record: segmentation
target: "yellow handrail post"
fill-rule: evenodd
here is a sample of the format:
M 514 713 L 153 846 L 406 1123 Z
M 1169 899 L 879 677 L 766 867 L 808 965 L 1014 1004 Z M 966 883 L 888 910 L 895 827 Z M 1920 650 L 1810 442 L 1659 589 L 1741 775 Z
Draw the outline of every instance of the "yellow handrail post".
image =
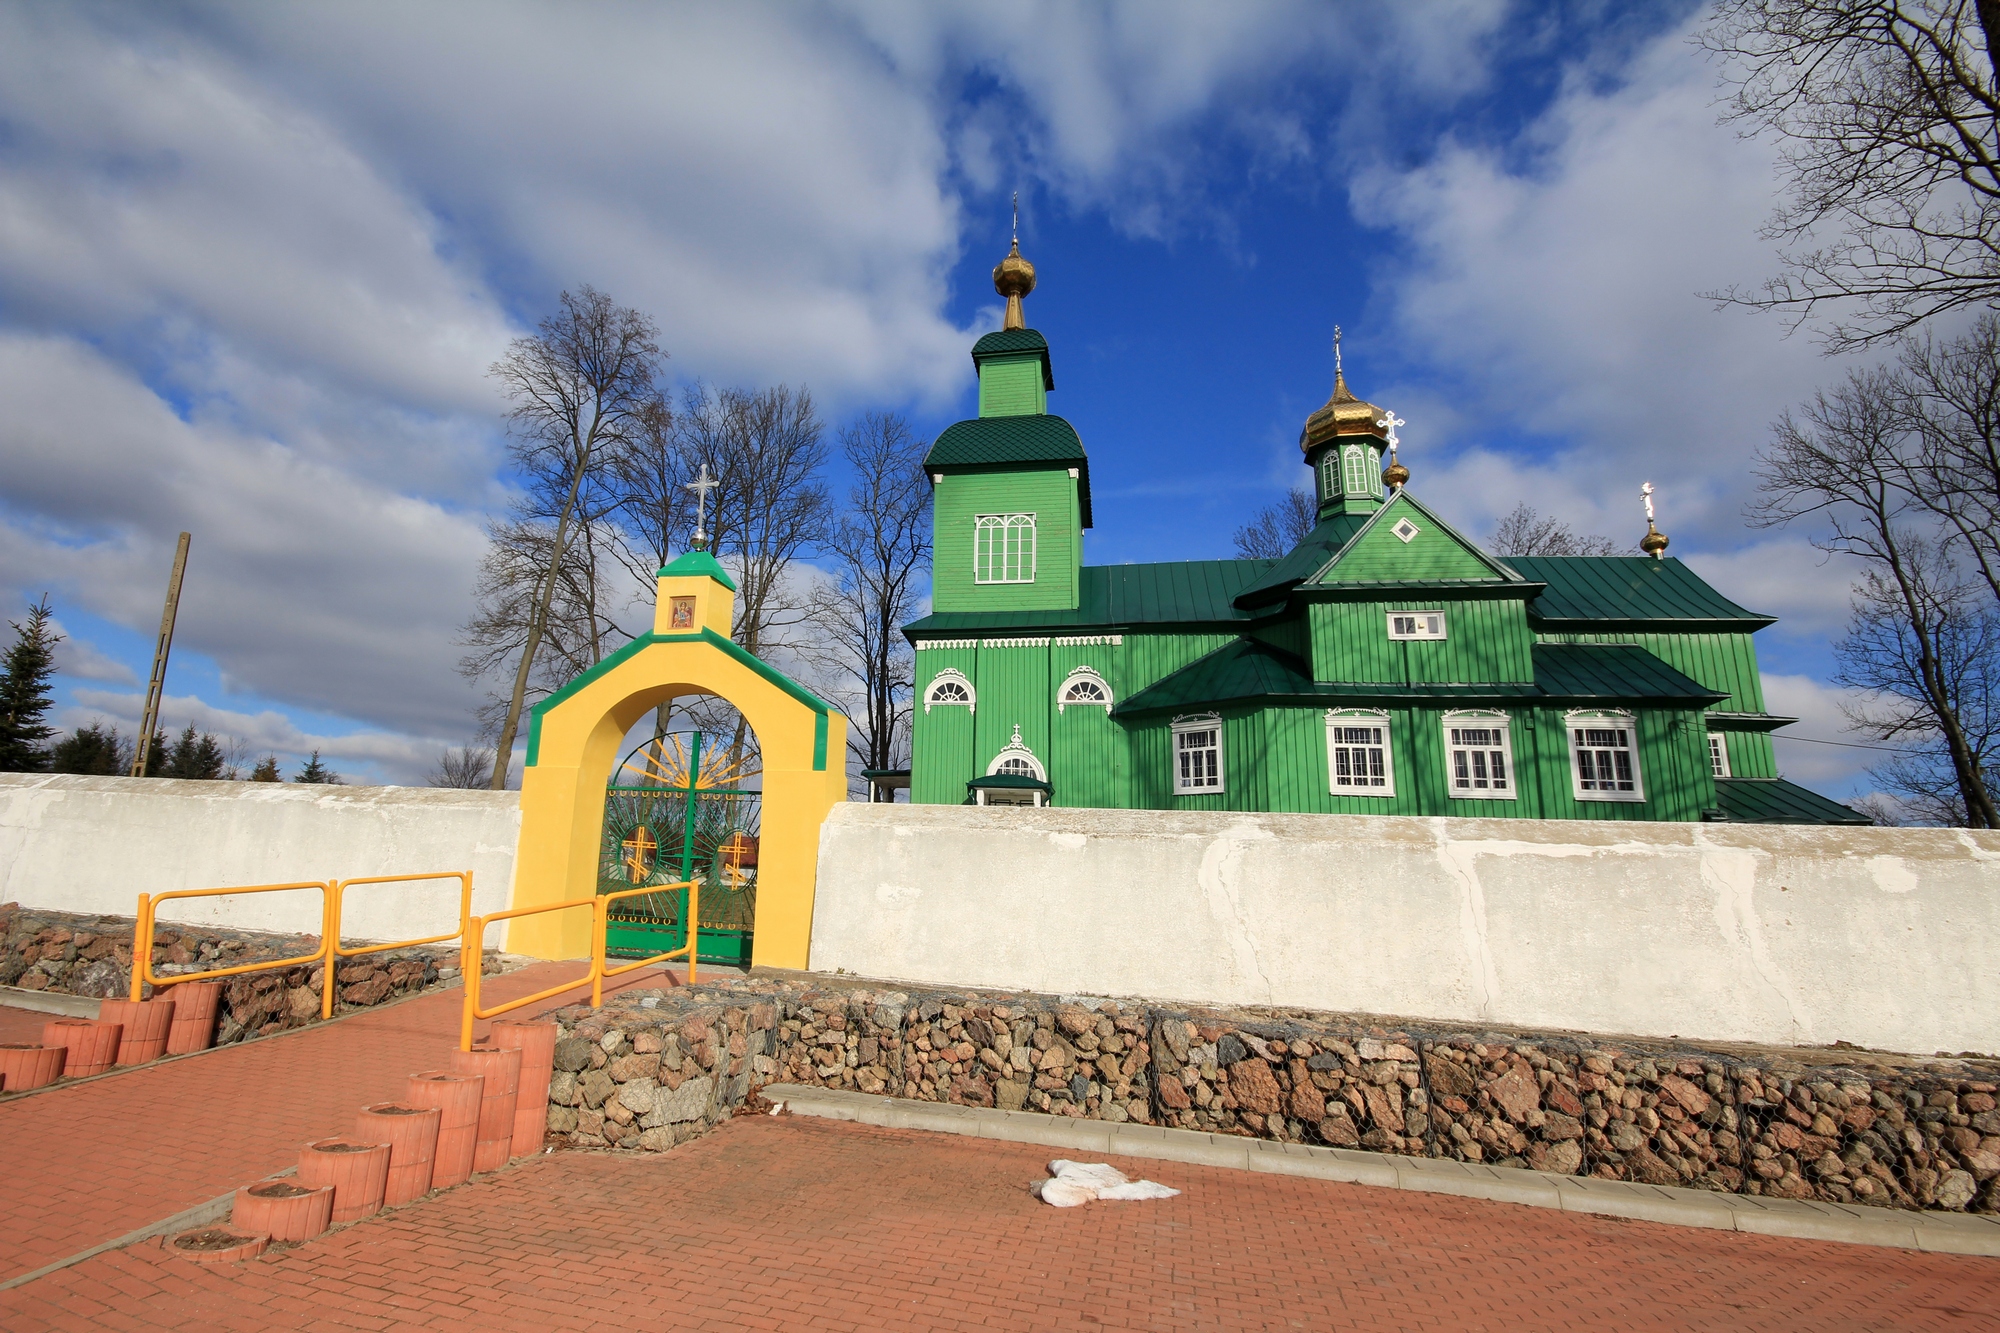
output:
M 353 878 L 332 882 L 329 909 L 327 981 L 322 993 L 322 1019 L 332 1017 L 336 988 L 334 974 L 340 958 L 440 942 L 456 938 L 461 944 L 461 974 L 466 955 L 465 943 L 471 920 L 472 871 L 467 870 Z M 343 949 L 340 945 L 345 891 L 353 885 L 400 883 L 456 877 L 461 882 L 457 930 L 436 936 L 367 945 L 352 949 Z
M 151 895 L 142 892 L 138 897 L 130 974 L 130 1000 L 135 1003 L 143 1000 L 143 959 L 149 958 L 151 931 L 148 916 Z

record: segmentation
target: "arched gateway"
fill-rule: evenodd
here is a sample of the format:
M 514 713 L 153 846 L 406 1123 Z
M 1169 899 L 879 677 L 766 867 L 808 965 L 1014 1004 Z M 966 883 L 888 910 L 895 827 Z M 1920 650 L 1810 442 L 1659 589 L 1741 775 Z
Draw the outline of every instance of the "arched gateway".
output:
M 757 738 L 763 769 L 763 817 L 754 943 L 755 964 L 803 969 L 807 965 L 819 828 L 835 802 L 845 798 L 845 719 L 824 702 L 730 640 L 735 587 L 719 563 L 703 550 L 684 554 L 659 572 L 654 632 L 635 639 L 541 703 L 532 713 L 521 797 L 521 826 L 511 907 L 519 908 L 590 897 L 596 892 L 607 780 L 627 731 L 666 699 L 705 694 L 721 697 L 739 710 Z M 545 958 L 577 958 L 590 953 L 590 914 L 578 909 L 511 920 L 505 946 L 512 952 Z

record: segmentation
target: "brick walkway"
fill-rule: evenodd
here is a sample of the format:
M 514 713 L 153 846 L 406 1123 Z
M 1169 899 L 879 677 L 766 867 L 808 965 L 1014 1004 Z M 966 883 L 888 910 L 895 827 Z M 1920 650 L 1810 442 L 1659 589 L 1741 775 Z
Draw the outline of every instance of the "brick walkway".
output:
M 512 1328 L 768 1330 L 1128 1329 L 1771 1330 L 1966 1330 L 1990 1328 L 2000 1293 L 2000 1262 L 1704 1231 L 1165 1163 L 1146 1163 L 1147 1174 L 1186 1191 L 1176 1200 L 1052 1210 L 1027 1195 L 1049 1153 L 1035 1147 L 791 1118 L 745 1118 L 667 1155 L 555 1153 L 239 1267 L 204 1269 L 144 1247 L 109 1253 L 0 1296 L 0 1325 L 15 1333 L 45 1330 Z
M 402 1097 L 408 1073 L 444 1066 L 458 1038 L 463 991 L 452 988 L 292 1032 L 0 1101 L 0 1282 L 122 1236 L 296 1164 L 299 1147 L 312 1139 L 351 1131 L 360 1105 Z M 545 988 L 584 970 L 581 962 L 535 964 L 485 981 L 481 998 L 489 1004 Z M 606 988 L 660 984 L 661 970 L 647 969 Z M 49 1015 L 34 1015 L 34 1041 Z
M 0 1005 L 0 1044 L 25 1043 L 38 1044 L 45 1024 L 63 1016 L 58 1014 L 29 1010 L 13 1006 Z

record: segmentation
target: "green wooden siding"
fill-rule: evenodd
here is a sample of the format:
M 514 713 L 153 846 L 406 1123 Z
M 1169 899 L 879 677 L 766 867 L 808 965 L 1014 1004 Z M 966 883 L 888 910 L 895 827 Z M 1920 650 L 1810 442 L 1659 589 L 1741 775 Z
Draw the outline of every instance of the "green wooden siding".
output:
M 1077 608 L 1081 544 L 1078 480 L 1065 469 L 1040 469 L 943 475 L 934 492 L 933 609 L 939 612 L 1048 610 L 1068 610 Z M 1029 513 L 1036 515 L 1036 563 L 1033 583 L 977 584 L 973 581 L 975 520 L 979 515 Z
M 1728 755 L 1730 776 L 1748 778 L 1776 778 L 1781 776 L 1777 769 L 1774 747 L 1770 733 L 1729 730 L 1725 728 L 1711 728 L 1714 734 L 1724 739 Z
M 988 357 L 979 366 L 979 417 L 1038 414 L 1046 413 L 1046 400 L 1040 357 L 1033 355 L 1010 357 Z
M 1521 601 L 1443 597 L 1423 594 L 1392 602 L 1319 602 L 1309 605 L 1314 676 L 1319 681 L 1415 684 L 1530 683 L 1534 678 L 1532 648 L 1535 638 L 1527 623 L 1524 605 Z M 1393 611 L 1442 610 L 1446 616 L 1446 639 L 1439 641 L 1399 641 L 1388 638 L 1388 615 Z
M 1644 648 L 1687 676 L 1712 689 L 1732 696 L 1716 707 L 1726 711 L 1758 713 L 1765 708 L 1754 644 L 1750 633 L 1721 631 L 1656 632 L 1634 631 L 1542 632 L 1537 637 L 1540 642 L 1586 644 L 1633 644 Z
M 1046 769 L 1049 764 L 1049 738 L 1054 682 L 1050 681 L 1048 647 L 990 647 L 983 642 L 979 650 L 978 699 L 973 765 L 966 778 L 983 775 L 1000 750 L 1010 742 L 1017 724 L 1023 741 Z
M 916 655 L 913 710 L 911 800 L 918 803 L 962 803 L 966 794 L 964 783 L 973 776 L 975 711 L 959 706 L 939 706 L 926 712 L 922 703 L 926 692 L 942 668 L 955 668 L 976 682 L 976 649 L 928 649 Z
M 1398 499 L 1391 500 L 1370 529 L 1359 537 L 1320 580 L 1329 583 L 1374 580 L 1499 579 L 1489 564 L 1430 518 Z M 1421 531 L 1407 544 L 1391 530 L 1404 515 Z

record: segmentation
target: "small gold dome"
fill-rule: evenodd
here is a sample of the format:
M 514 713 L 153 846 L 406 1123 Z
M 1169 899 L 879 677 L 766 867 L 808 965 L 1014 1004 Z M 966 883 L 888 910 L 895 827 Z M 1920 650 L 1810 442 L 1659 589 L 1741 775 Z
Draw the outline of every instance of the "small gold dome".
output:
M 1648 531 L 1639 544 L 1642 552 L 1659 560 L 1669 544 L 1669 538 L 1655 527 L 1653 520 L 1648 518 Z
M 1392 457 L 1391 463 L 1382 471 L 1382 481 L 1387 488 L 1394 490 L 1406 485 L 1411 475 L 1408 469 Z
M 1036 279 L 1034 265 L 1020 255 L 1017 238 L 1007 256 L 993 269 L 993 281 L 996 292 L 1007 299 L 1006 315 L 1003 328 L 1008 329 L 1026 328 L 1021 300 L 1035 289 Z
M 1375 424 L 1384 414 L 1380 408 L 1356 398 L 1346 386 L 1343 373 L 1337 371 L 1334 392 L 1325 404 L 1309 416 L 1302 430 L 1300 440 L 1301 450 L 1308 453 L 1316 447 L 1340 436 L 1363 435 L 1380 437 L 1380 428 Z

